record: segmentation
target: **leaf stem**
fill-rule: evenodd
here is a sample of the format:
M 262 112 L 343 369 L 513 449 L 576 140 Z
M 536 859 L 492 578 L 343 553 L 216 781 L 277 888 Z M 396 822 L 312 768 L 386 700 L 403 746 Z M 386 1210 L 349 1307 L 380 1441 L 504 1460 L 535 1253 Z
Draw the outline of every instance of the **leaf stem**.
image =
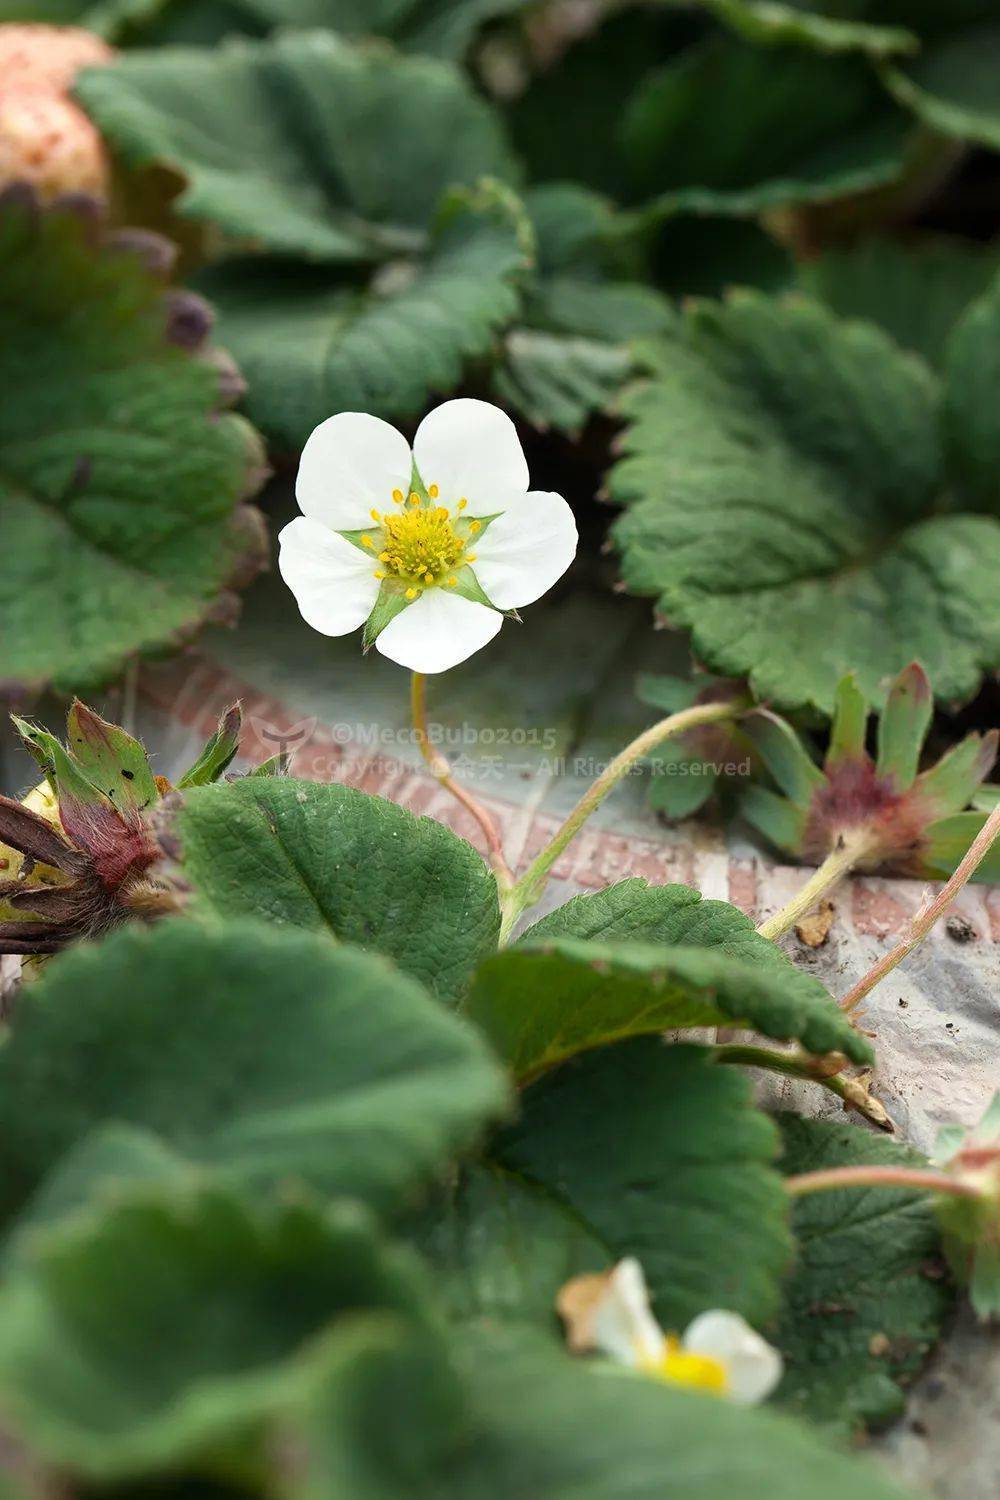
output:
M 737 718 L 742 709 L 730 703 L 715 702 L 691 706 L 660 720 L 642 733 L 613 758 L 580 799 L 551 839 L 513 886 L 506 903 L 505 920 L 507 934 L 520 915 L 540 898 L 552 866 L 583 825 L 609 794 L 640 760 L 664 741 L 699 726 Z
M 825 1071 L 820 1060 L 798 1051 L 782 1052 L 752 1045 L 724 1044 L 713 1048 L 713 1059 L 719 1064 L 755 1067 L 816 1083 L 837 1095 L 847 1108 L 854 1108 L 864 1117 L 884 1130 L 893 1131 L 895 1126 L 881 1102 L 874 1098 L 860 1079 L 847 1077 L 839 1071 L 831 1072 Z
M 989 851 L 1000 830 L 1000 803 L 991 813 L 954 872 L 937 896 L 919 910 L 911 921 L 909 931 L 891 951 L 880 959 L 866 975 L 862 977 L 842 999 L 839 1004 L 846 1012 L 855 1009 L 862 999 L 919 944 L 970 878 Z
M 928 1168 L 856 1165 L 838 1168 L 823 1169 L 787 1178 L 785 1184 L 787 1190 L 793 1197 L 851 1187 L 908 1187 L 963 1197 L 980 1197 L 978 1188 L 947 1173 Z
M 421 752 L 433 775 L 476 820 L 486 839 L 489 862 L 494 872 L 502 896 L 513 887 L 513 876 L 505 860 L 499 828 L 486 808 L 456 781 L 447 758 L 432 745 L 428 734 L 426 707 L 426 675 L 414 672 L 411 678 L 411 706 L 413 722 Z
M 867 836 L 862 833 L 851 838 L 841 835 L 837 846 L 826 857 L 806 883 L 780 911 L 759 925 L 756 932 L 773 941 L 781 936 L 803 917 L 851 871 L 868 850 L 869 842 Z

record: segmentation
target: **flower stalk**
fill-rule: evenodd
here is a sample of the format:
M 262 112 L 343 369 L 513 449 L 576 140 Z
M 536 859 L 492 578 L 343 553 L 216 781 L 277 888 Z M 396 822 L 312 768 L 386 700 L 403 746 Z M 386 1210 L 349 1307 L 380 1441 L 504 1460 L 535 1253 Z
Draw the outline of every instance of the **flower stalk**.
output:
M 863 829 L 852 837 L 842 836 L 837 846 L 830 852 L 801 889 L 780 911 L 759 925 L 757 930 L 760 935 L 771 940 L 779 938 L 806 915 L 857 866 L 869 851 L 869 842 Z
M 488 857 L 503 898 L 503 893 L 510 890 L 514 883 L 512 874 L 506 862 L 499 830 L 494 820 L 485 807 L 456 781 L 447 758 L 434 747 L 428 734 L 426 703 L 426 675 L 415 671 L 411 677 L 411 707 L 413 723 L 421 753 L 436 779 L 475 819 L 483 833 L 487 845 Z
M 889 973 L 918 945 L 949 906 L 986 856 L 1000 831 L 1000 804 L 994 809 L 950 878 L 936 897 L 920 909 L 911 921 L 910 929 L 900 942 L 873 967 L 841 1000 L 841 1008 L 848 1012 L 854 1010 L 878 983 Z
M 863 1080 L 844 1075 L 838 1067 L 834 1072 L 825 1068 L 822 1061 L 799 1051 L 781 1052 L 758 1046 L 738 1044 L 719 1044 L 712 1051 L 713 1060 L 719 1064 L 754 1067 L 815 1083 L 825 1088 L 839 1097 L 847 1109 L 854 1109 L 869 1121 L 885 1131 L 892 1132 L 895 1126 L 881 1102 L 872 1096 Z
M 819 1170 L 787 1178 L 785 1182 L 786 1190 L 795 1197 L 852 1187 L 912 1188 L 964 1198 L 976 1198 L 981 1195 L 976 1187 L 948 1173 L 928 1168 L 896 1166 L 873 1166 L 860 1165 Z
M 505 903 L 501 943 L 505 942 L 518 918 L 540 899 L 553 865 L 583 825 L 634 766 L 663 742 L 702 725 L 727 721 L 739 717 L 741 709 L 732 703 L 713 702 L 695 705 L 668 716 L 648 728 L 614 757 L 579 800 L 563 823 L 512 888 Z

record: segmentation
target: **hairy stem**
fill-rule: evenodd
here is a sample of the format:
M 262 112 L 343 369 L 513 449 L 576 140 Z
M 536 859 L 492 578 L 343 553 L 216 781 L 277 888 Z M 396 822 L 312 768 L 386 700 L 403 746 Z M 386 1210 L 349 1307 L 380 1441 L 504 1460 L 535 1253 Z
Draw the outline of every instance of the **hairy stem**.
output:
M 902 940 L 871 969 L 841 1000 L 841 1006 L 846 1012 L 855 1009 L 862 999 L 918 945 L 945 911 L 988 853 L 995 839 L 1000 833 L 1000 804 L 991 813 L 952 876 L 933 900 L 919 910 L 911 921 L 909 930 Z
M 758 1046 L 737 1044 L 722 1044 L 713 1049 L 714 1060 L 721 1064 L 755 1067 L 816 1083 L 837 1095 L 847 1108 L 855 1109 L 864 1117 L 884 1130 L 894 1131 L 893 1123 L 883 1105 L 871 1095 L 861 1080 L 844 1076 L 839 1070 L 831 1073 L 825 1070 L 819 1060 L 797 1051 L 780 1052 Z
M 659 721 L 641 734 L 613 758 L 581 798 L 551 839 L 516 883 L 510 894 L 507 911 L 507 932 L 521 914 L 540 898 L 552 866 L 586 821 L 634 766 L 663 742 L 693 728 L 736 718 L 742 710 L 730 703 L 706 703 L 686 708 Z
M 864 834 L 851 838 L 841 837 L 836 848 L 831 851 L 806 883 L 784 908 L 761 924 L 757 929 L 759 934 L 773 941 L 781 936 L 803 917 L 847 875 L 867 852 L 868 842 Z
M 927 1168 L 859 1165 L 819 1170 L 787 1178 L 785 1184 L 787 1191 L 794 1196 L 801 1196 L 817 1192 L 837 1190 L 849 1187 L 908 1187 L 963 1197 L 976 1197 L 980 1195 L 975 1187 L 946 1173 Z
M 413 672 L 411 680 L 411 705 L 413 722 L 421 752 L 433 775 L 476 820 L 485 837 L 489 861 L 497 880 L 502 896 L 513 886 L 513 877 L 505 859 L 499 830 L 489 812 L 454 779 L 448 759 L 432 745 L 428 734 L 426 708 L 426 678 L 424 674 Z

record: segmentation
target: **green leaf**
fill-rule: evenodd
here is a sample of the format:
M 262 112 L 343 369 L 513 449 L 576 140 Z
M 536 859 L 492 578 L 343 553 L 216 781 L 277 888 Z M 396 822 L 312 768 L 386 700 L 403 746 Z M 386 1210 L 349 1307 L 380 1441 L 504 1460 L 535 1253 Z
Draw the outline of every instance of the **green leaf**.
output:
M 821 1444 L 806 1428 L 769 1411 L 757 1411 L 651 1380 L 573 1361 L 522 1330 L 487 1326 L 469 1329 L 456 1343 L 452 1377 L 461 1389 L 461 1421 L 455 1420 L 442 1371 L 436 1376 L 401 1341 L 369 1365 L 367 1406 L 344 1400 L 340 1379 L 327 1392 L 318 1387 L 299 1428 L 296 1450 L 303 1460 L 281 1492 L 281 1500 L 328 1500 L 333 1494 L 375 1500 L 397 1495 L 432 1495 L 438 1500 L 491 1500 L 500 1495 L 550 1500 L 686 1500 L 802 1500 L 806 1487 L 811 1500 L 905 1500 L 902 1492 L 874 1466 Z M 431 1400 L 441 1415 L 436 1429 L 425 1420 Z M 416 1418 L 408 1427 L 400 1415 L 411 1410 Z
M 220 720 L 217 729 L 208 741 L 195 762 L 177 781 L 177 789 L 185 789 L 192 786 L 208 784 L 219 780 L 238 753 L 242 723 L 241 704 L 237 702 L 230 706 Z
M 619 129 L 637 195 L 653 197 L 650 212 L 751 215 L 787 204 L 822 202 L 890 183 L 903 172 L 907 119 L 887 102 L 867 67 L 854 58 L 822 58 L 796 48 L 758 49 L 726 38 L 712 38 L 648 74 L 629 103 Z M 713 129 L 703 128 L 710 111 Z
M 840 317 L 865 319 L 882 327 L 900 346 L 917 352 L 935 367 L 942 365 L 951 331 L 971 301 L 985 292 L 1000 268 L 1000 259 L 994 249 L 956 239 L 929 237 L 900 243 L 872 236 L 845 250 L 833 250 L 798 266 L 797 279 L 805 292 L 828 305 Z
M 751 1103 L 749 1083 L 731 1070 L 713 1066 L 702 1048 L 664 1045 L 660 1038 L 642 1038 L 582 1055 L 533 1084 L 523 1094 L 521 1119 L 498 1138 L 493 1151 L 499 1163 L 538 1187 L 608 1248 L 608 1264 L 625 1255 L 637 1255 L 644 1267 L 658 1318 L 667 1329 L 682 1330 L 693 1316 L 708 1308 L 731 1308 L 760 1324 L 774 1313 L 789 1249 L 785 1195 L 771 1163 L 777 1145 L 775 1128 Z
M 821 52 L 838 53 L 858 50 L 875 58 L 914 51 L 920 43 L 912 31 L 901 25 L 872 24 L 864 15 L 871 8 L 862 1 L 857 5 L 832 5 L 833 15 L 826 14 L 817 6 L 807 6 L 796 0 L 785 3 L 780 0 L 700 0 L 716 16 L 750 41 L 771 45 L 790 43 L 812 47 Z M 858 18 L 838 14 L 844 9 L 861 12 Z
M 453 1000 L 463 993 L 474 965 L 495 949 L 500 921 L 496 882 L 476 851 L 435 820 L 417 817 L 395 804 L 341 785 L 255 778 L 189 793 L 177 819 L 185 869 L 202 908 L 225 917 L 248 914 L 279 924 L 317 931 L 388 955 L 442 998 Z
M 941 1257 L 941 1240 L 928 1194 L 907 1189 L 851 1188 L 805 1195 L 794 1200 L 791 1220 L 799 1251 L 795 1268 L 786 1286 L 784 1309 L 773 1337 L 786 1359 L 786 1372 L 776 1400 L 787 1409 L 846 1435 L 865 1425 L 884 1425 L 904 1409 L 904 1387 L 915 1377 L 940 1336 L 954 1300 Z M 779 1119 L 784 1142 L 783 1170 L 789 1175 L 849 1165 L 925 1165 L 918 1152 L 853 1126 L 786 1115 Z
M 292 1177 L 331 1193 L 352 1194 L 382 1209 L 392 1205 L 474 1139 L 483 1122 L 503 1106 L 504 1082 L 475 1035 L 432 1001 L 416 983 L 380 959 L 334 945 L 314 934 L 274 931 L 246 921 L 211 929 L 176 919 L 153 928 L 128 927 L 100 945 L 81 945 L 62 955 L 24 995 L 12 1033 L 0 1052 L 0 1126 L 6 1144 L 0 1215 L 19 1211 L 65 1152 L 96 1126 L 115 1123 L 151 1132 L 182 1159 L 256 1189 Z
M 505 336 L 501 361 L 493 377 L 497 394 L 539 428 L 555 427 L 571 434 L 578 433 L 592 414 L 609 408 L 633 367 L 632 340 L 667 329 L 673 316 L 665 299 L 651 287 L 633 279 L 631 236 L 635 233 L 627 216 L 617 215 L 608 200 L 567 182 L 533 189 L 525 198 L 536 244 L 537 271 L 528 279 L 523 317 Z
M 995 6 L 985 5 L 979 7 L 990 24 L 964 27 L 927 45 L 914 60 L 884 67 L 883 80 L 900 104 L 912 110 L 925 124 L 941 134 L 996 150 L 1000 149 L 1000 78 L 995 64 L 1000 38 Z
M 555 1307 L 556 1295 L 567 1280 L 582 1273 L 606 1270 L 611 1252 L 586 1224 L 544 1189 L 489 1161 L 466 1170 L 451 1193 L 433 1198 L 419 1219 L 408 1227 L 409 1234 L 432 1265 L 436 1287 L 453 1319 L 463 1322 L 474 1318 L 530 1323 L 562 1338 Z
M 287 1408 L 335 1352 L 342 1330 L 363 1316 L 394 1314 L 426 1323 L 421 1284 L 408 1256 L 380 1245 L 367 1218 L 349 1206 L 326 1211 L 306 1204 L 259 1209 L 215 1187 L 191 1188 L 168 1195 L 143 1194 L 41 1239 L 0 1291 L 0 1397 L 12 1429 L 51 1462 L 102 1481 L 173 1470 L 184 1461 L 252 1472 L 263 1465 L 263 1419 Z
M 511 164 L 497 120 L 455 69 L 443 63 L 355 45 L 326 32 L 292 32 L 262 43 L 231 41 L 214 50 L 165 49 L 126 56 L 113 66 L 86 71 L 75 88 L 90 115 L 129 166 L 167 165 L 186 180 L 175 206 L 179 213 L 217 225 L 231 238 L 269 251 L 333 263 L 379 261 L 425 247 L 441 194 L 456 184 L 473 184 L 484 175 L 510 176 Z
M 198 284 L 218 308 L 222 335 L 238 357 L 249 381 L 247 411 L 276 444 L 296 451 L 314 427 L 334 411 L 358 409 L 388 418 L 413 416 L 424 408 L 432 392 L 448 393 L 457 386 L 470 359 L 489 354 L 499 330 L 515 316 L 518 306 L 517 286 L 526 258 L 511 196 L 497 186 L 468 197 L 463 208 L 457 197 L 421 255 L 401 258 L 381 267 L 363 288 L 332 269 L 257 258 L 218 265 L 202 275 Z
M 994 396 L 1000 385 L 1000 274 L 983 294 L 971 304 L 954 329 L 945 351 L 945 434 L 963 499 L 972 507 L 1000 515 L 1000 421 Z
M 618 882 L 596 894 L 577 896 L 530 927 L 512 951 L 519 951 L 522 945 L 536 946 L 566 938 L 603 943 L 632 942 L 688 951 L 692 948 L 703 950 L 707 956 L 732 960 L 777 995 L 792 1000 L 792 1008 L 803 1026 L 827 1025 L 832 1003 L 824 986 L 814 977 L 796 966 L 779 946 L 758 933 L 749 917 L 728 902 L 704 899 L 696 889 L 677 884 L 651 886 L 636 878 Z M 846 1041 L 857 1050 L 865 1047 L 856 1034 L 849 1036 L 841 1030 L 842 1016 L 833 1016 L 841 1047 Z M 819 1034 L 814 1037 L 821 1051 L 827 1036 Z M 860 1062 L 867 1059 L 865 1051 L 854 1054 Z
M 0 483 L 6 562 L 0 587 L 0 631 L 4 644 L 3 677 L 19 684 L 85 690 L 112 678 L 133 655 L 160 652 L 194 632 L 208 616 L 231 607 L 230 582 L 251 576 L 263 559 L 258 514 L 241 504 L 263 477 L 263 457 L 257 437 L 241 418 L 219 410 L 234 378 L 194 348 L 209 327 L 207 308 L 184 294 L 165 296 L 162 283 L 143 260 L 141 242 L 102 243 L 100 228 L 69 203 L 41 213 L 19 188 L 0 198 L 0 386 L 6 391 L 0 425 L 3 465 Z
M 1000 657 L 1000 604 L 994 582 L 1000 563 L 1000 526 L 992 517 L 942 514 L 947 482 L 940 438 L 938 385 L 925 367 L 868 324 L 842 322 L 803 298 L 775 299 L 743 291 L 720 305 L 694 304 L 675 337 L 647 346 L 648 377 L 621 403 L 630 425 L 624 436 L 625 457 L 611 472 L 609 490 L 629 511 L 614 524 L 626 583 L 634 592 L 656 596 L 664 615 L 691 629 L 695 655 L 711 670 L 732 677 L 748 675 L 755 693 L 780 705 L 832 708 L 837 681 L 852 670 L 865 697 L 881 703 L 890 679 L 915 658 L 922 662 L 940 699 L 967 697 Z

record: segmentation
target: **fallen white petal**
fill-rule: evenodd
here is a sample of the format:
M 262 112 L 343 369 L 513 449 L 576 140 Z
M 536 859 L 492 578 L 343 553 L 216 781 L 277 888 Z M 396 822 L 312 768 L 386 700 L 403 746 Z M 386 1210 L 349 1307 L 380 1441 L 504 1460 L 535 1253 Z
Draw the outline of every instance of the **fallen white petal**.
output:
M 489 642 L 502 627 L 503 615 L 441 588 L 432 588 L 425 592 L 391 621 L 377 637 L 376 644 L 379 651 L 391 660 L 412 671 L 431 674 L 447 670 L 463 661 Z
M 317 521 L 306 517 L 298 517 L 283 528 L 279 535 L 278 567 L 282 577 L 294 595 L 302 616 L 311 627 L 326 635 L 335 636 L 349 633 L 364 623 L 374 606 L 380 586 L 374 575 L 375 562 L 350 543 Z
M 342 412 L 321 423 L 310 435 L 302 453 L 296 483 L 296 497 L 302 513 L 337 531 L 357 530 L 373 524 L 370 513 L 373 508 L 384 511 L 392 507 L 392 490 L 409 491 L 413 460 L 406 440 L 392 425 L 366 413 Z
M 719 1361 L 726 1368 L 728 1380 L 726 1395 L 739 1404 L 757 1404 L 770 1395 L 781 1379 L 783 1364 L 780 1353 L 763 1339 L 740 1315 L 725 1310 L 711 1310 L 697 1316 L 686 1330 L 682 1342 L 684 1349 Z
M 645 1278 L 639 1261 L 631 1256 L 619 1262 L 608 1275 L 605 1295 L 590 1311 L 590 1333 L 595 1347 L 612 1358 L 629 1365 L 654 1364 L 661 1358 L 664 1345 L 664 1335 L 652 1313 Z
M 440 502 L 450 509 L 463 497 L 469 502 L 464 513 L 471 517 L 491 514 L 503 508 L 513 496 L 525 494 L 529 483 L 528 468 L 514 424 L 503 411 L 489 403 L 469 398 L 462 398 L 443 403 L 428 414 L 419 425 L 414 441 L 414 456 L 424 486 L 437 485 Z
M 574 515 L 566 501 L 557 493 L 533 491 L 508 501 L 502 514 L 492 521 L 475 544 L 475 572 L 486 594 L 500 609 L 518 608 L 532 603 L 547 591 L 569 567 L 577 551 L 578 535 Z

